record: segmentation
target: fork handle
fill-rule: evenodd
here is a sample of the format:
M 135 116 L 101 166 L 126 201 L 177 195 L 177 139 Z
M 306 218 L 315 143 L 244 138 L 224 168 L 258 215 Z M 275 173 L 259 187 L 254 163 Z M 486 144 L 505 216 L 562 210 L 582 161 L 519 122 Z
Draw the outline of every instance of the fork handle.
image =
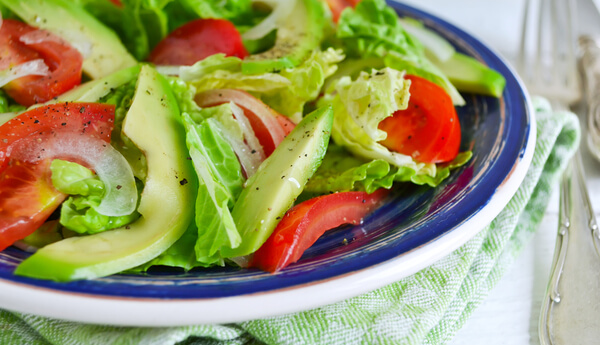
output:
M 580 153 L 577 151 L 576 155 L 571 159 L 561 182 L 560 199 L 559 227 L 550 279 L 540 318 L 540 340 L 542 345 L 559 344 L 596 344 L 600 342 L 600 328 L 598 322 L 600 315 L 600 234 L 590 202 L 584 177 Z

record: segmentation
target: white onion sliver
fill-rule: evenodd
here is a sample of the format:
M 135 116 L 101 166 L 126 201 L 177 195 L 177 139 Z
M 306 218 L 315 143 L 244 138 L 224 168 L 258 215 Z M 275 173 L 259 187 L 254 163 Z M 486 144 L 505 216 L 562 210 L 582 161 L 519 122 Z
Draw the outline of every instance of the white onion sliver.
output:
M 16 79 L 26 76 L 33 75 L 44 76 L 48 76 L 50 72 L 48 67 L 42 59 L 36 59 L 15 66 L 4 70 L 0 71 L 0 87 L 5 85 Z
M 27 45 L 35 44 L 45 42 L 55 42 L 63 44 L 68 44 L 80 52 L 84 59 L 90 56 L 92 51 L 92 43 L 86 36 L 81 33 L 73 31 L 63 31 L 60 36 L 41 29 L 40 30 L 36 30 L 20 36 L 19 40 Z
M 155 67 L 158 72 L 162 75 L 167 76 L 180 76 L 182 66 L 163 65 L 159 65 Z
M 244 134 L 244 138 L 250 148 L 255 151 L 255 155 L 259 156 L 261 161 L 265 159 L 265 155 L 264 150 L 257 137 L 251 125 L 242 108 L 230 101 L 230 105 L 234 116 L 240 125 Z
M 247 179 L 254 174 L 265 157 L 264 150 L 256 137 L 250 124 L 242 109 L 233 103 L 230 104 L 233 114 L 241 128 L 246 142 L 229 133 L 227 129 L 219 123 L 219 127 L 225 136 L 238 158 L 246 174 Z
M 286 20 L 295 6 L 297 0 L 290 0 L 268 1 L 261 1 L 262 2 L 271 5 L 273 9 L 271 13 L 262 21 L 258 24 L 242 34 L 242 38 L 248 40 L 255 40 L 264 37 L 277 27 L 277 25 Z
M 50 135 L 42 136 L 35 141 L 27 141 L 22 145 L 15 146 L 11 152 L 11 158 L 29 162 L 34 162 L 49 158 L 56 158 L 73 159 L 86 163 L 99 177 L 105 185 L 105 194 L 100 204 L 96 210 L 101 214 L 108 216 L 127 216 L 136 210 L 138 195 L 132 169 L 122 154 L 115 149 L 109 144 L 99 139 L 73 132 L 56 132 Z

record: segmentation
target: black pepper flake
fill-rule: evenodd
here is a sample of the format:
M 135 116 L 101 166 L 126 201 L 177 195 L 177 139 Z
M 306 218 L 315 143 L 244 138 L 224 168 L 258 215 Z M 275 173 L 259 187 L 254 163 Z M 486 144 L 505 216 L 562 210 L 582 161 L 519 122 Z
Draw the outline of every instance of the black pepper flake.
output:
M 188 180 L 185 178 L 183 179 L 179 182 L 181 186 L 182 186 L 188 183 Z
M 83 105 L 79 110 L 80 113 L 84 113 L 85 112 L 85 108 Z
M 67 124 L 68 123 L 65 122 L 61 123 L 61 126 L 66 126 Z
M 34 124 L 38 124 L 40 121 L 36 119 L 35 121 L 34 119 Z
M 116 188 L 118 190 L 119 190 L 123 187 L 121 185 L 117 185 Z

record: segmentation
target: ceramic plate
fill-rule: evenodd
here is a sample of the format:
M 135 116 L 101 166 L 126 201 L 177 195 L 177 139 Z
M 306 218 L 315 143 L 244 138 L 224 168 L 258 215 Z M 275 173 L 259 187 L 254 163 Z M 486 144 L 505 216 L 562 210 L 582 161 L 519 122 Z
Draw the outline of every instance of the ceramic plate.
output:
M 534 153 L 535 123 L 528 98 L 516 75 L 499 56 L 473 37 L 450 24 L 426 13 L 404 5 L 392 4 L 400 14 L 417 18 L 452 42 L 459 51 L 474 56 L 504 75 L 508 83 L 501 99 L 465 94 L 467 105 L 458 109 L 463 133 L 462 150 L 472 150 L 474 155 L 472 160 L 435 189 L 415 186 L 405 187 L 359 226 L 341 228 L 327 233 L 298 262 L 275 275 L 251 269 L 221 268 L 198 270 L 185 273 L 164 269 L 155 270 L 147 275 L 117 275 L 95 280 L 59 283 L 13 276 L 13 269 L 29 254 L 12 247 L 0 253 L 0 308 L 83 322 L 121 325 L 158 326 L 233 322 L 304 310 L 335 302 L 367 292 L 398 280 L 423 268 L 448 254 L 470 239 L 500 212 L 517 190 L 525 175 Z

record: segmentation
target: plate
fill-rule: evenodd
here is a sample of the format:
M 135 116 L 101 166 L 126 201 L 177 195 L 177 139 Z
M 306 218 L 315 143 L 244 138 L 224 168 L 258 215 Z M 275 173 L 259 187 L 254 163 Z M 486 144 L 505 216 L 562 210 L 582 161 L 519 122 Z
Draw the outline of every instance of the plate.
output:
M 459 51 L 475 57 L 503 74 L 508 83 L 501 99 L 464 94 L 468 104 L 458 110 L 464 135 L 461 150 L 473 150 L 474 156 L 468 164 L 456 171 L 438 188 L 406 186 L 359 226 L 341 228 L 327 233 L 307 251 L 299 262 L 276 274 L 271 274 L 252 269 L 224 268 L 196 270 L 186 273 L 163 269 L 144 275 L 121 274 L 93 280 L 64 283 L 37 280 L 13 275 L 13 270 L 28 254 L 11 246 L 0 254 L 0 307 L 12 310 L 68 320 L 91 323 L 139 326 L 167 326 L 235 322 L 305 310 L 332 303 L 373 290 L 412 274 L 450 253 L 474 236 L 500 212 L 517 190 L 525 175 L 532 158 L 535 144 L 535 123 L 530 102 L 521 82 L 502 58 L 472 36 L 438 18 L 409 6 L 393 3 L 393 7 L 402 15 L 417 18 L 449 40 Z

